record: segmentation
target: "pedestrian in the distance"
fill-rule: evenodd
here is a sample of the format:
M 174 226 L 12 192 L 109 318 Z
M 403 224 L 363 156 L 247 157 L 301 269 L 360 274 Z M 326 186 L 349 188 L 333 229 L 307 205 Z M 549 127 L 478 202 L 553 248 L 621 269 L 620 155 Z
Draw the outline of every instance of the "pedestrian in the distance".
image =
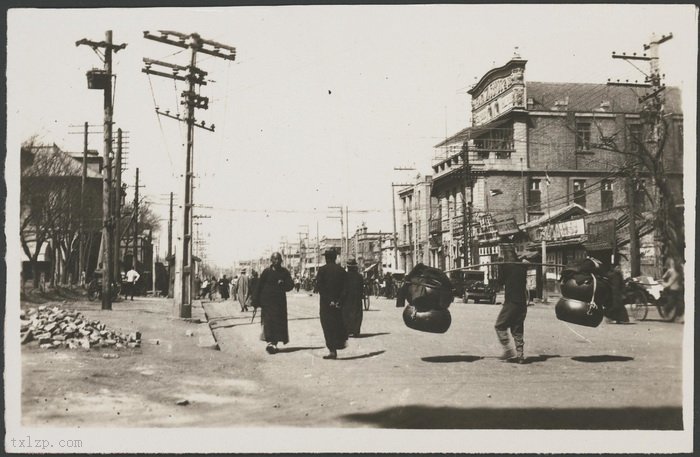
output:
M 335 262 L 337 255 L 334 250 L 326 250 L 324 256 L 327 264 L 319 268 L 317 278 L 317 289 L 320 299 L 320 318 L 326 344 L 329 352 L 323 359 L 337 359 L 337 350 L 345 348 L 347 343 L 347 332 L 342 318 L 341 301 L 347 272 Z
M 625 286 L 623 274 L 618 261 L 616 261 L 611 267 L 607 275 L 610 283 L 612 306 L 610 310 L 606 310 L 606 316 L 609 320 L 609 322 L 613 322 L 617 324 L 629 323 L 629 317 L 624 304 L 623 293 Z
M 349 336 L 359 336 L 363 317 L 364 280 L 358 269 L 358 264 L 354 259 L 350 259 L 347 263 L 347 273 L 345 283 L 341 300 L 342 304 L 342 314 L 344 323 Z
M 210 280 L 206 277 L 205 277 L 201 284 L 198 298 L 202 299 L 203 298 L 205 297 L 209 290 L 209 286 Z
M 208 296 L 209 300 L 212 301 L 216 293 L 216 289 L 218 288 L 218 281 L 216 277 L 214 277 L 216 276 L 212 277 L 209 285 Z
M 294 287 L 296 292 L 298 293 L 300 289 L 301 283 L 301 281 L 298 275 L 295 275 L 294 282 Z
M 127 272 L 126 277 L 126 281 L 125 300 L 130 294 L 132 302 L 136 287 L 136 283 L 140 277 L 139 273 L 133 267 Z
M 237 299 L 240 305 L 241 311 L 248 311 L 248 307 L 250 304 L 251 291 L 249 278 L 246 273 L 246 269 L 243 269 L 236 283 Z
M 286 292 L 291 291 L 294 285 L 289 271 L 283 267 L 281 254 L 276 252 L 271 255 L 271 265 L 262 272 L 252 299 L 252 305 L 256 308 L 261 306 L 261 317 L 262 328 L 261 340 L 268 342 L 266 350 L 270 355 L 278 352 L 277 344 L 281 342 L 286 345 L 289 341 L 289 337 L 287 317 L 287 309 Z
M 505 295 L 503 304 L 495 325 L 496 333 L 504 351 L 501 359 L 513 363 L 524 363 L 524 323 L 527 312 L 527 293 L 526 289 L 527 275 L 527 261 L 523 259 L 522 263 L 518 264 L 518 258 L 513 250 L 504 249 L 504 262 L 511 262 L 501 266 L 501 276 L 505 285 Z M 516 351 L 514 354 L 510 341 L 509 329 L 514 341 Z
M 221 295 L 222 300 L 227 300 L 229 297 L 229 290 L 230 282 L 226 275 L 224 274 L 222 278 L 220 280 L 218 285 L 219 291 L 220 297 Z

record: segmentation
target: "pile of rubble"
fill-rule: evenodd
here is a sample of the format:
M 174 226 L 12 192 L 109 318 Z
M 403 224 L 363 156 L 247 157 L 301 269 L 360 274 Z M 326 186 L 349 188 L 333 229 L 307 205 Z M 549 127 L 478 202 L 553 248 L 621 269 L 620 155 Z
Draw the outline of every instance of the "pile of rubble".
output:
M 21 343 L 25 344 L 34 341 L 43 349 L 50 349 L 62 347 L 72 349 L 81 348 L 88 349 L 98 347 L 103 347 L 115 349 L 124 348 L 139 348 L 141 343 L 141 334 L 137 332 L 126 334 L 119 333 L 107 329 L 105 325 L 96 320 L 89 321 L 79 312 L 66 310 L 56 307 L 50 308 L 44 305 L 21 312 Z

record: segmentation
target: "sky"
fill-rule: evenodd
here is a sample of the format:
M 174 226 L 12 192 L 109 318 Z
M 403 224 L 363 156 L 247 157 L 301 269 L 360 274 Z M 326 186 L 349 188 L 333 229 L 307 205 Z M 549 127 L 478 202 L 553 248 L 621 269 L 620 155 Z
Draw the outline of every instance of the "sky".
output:
M 661 60 L 667 83 L 693 95 L 696 83 L 697 19 L 693 6 L 643 5 L 402 5 L 394 6 L 313 6 L 140 9 L 14 9 L 8 13 L 8 178 L 19 177 L 19 144 L 33 135 L 69 151 L 82 151 L 81 125 L 86 121 L 102 130 L 102 91 L 87 89 L 85 71 L 103 64 L 89 47 L 74 45 L 80 38 L 103 41 L 106 30 L 112 30 L 114 42 L 128 45 L 115 55 L 115 126 L 128 132 L 128 165 L 122 180 L 132 186 L 136 167 L 140 169 L 141 192 L 162 220 L 159 251 L 165 254 L 168 192 L 183 193 L 185 124 L 155 115 L 155 107 L 181 113 L 180 96 L 185 83 L 142 73 L 144 56 L 187 66 L 189 51 L 143 38 L 143 31 L 171 30 L 192 33 L 238 48 L 235 63 L 200 54 L 197 65 L 208 72 L 209 83 L 200 92 L 211 100 L 209 110 L 197 110 L 196 117 L 216 126 L 215 132 L 195 129 L 195 203 L 202 218 L 197 228 L 207 247 L 208 259 L 223 267 L 277 248 L 281 240 L 298 241 L 300 232 L 338 238 L 341 226 L 333 206 L 348 206 L 350 235 L 363 222 L 372 231 L 392 231 L 391 185 L 430 173 L 435 144 L 470 124 L 468 88 L 487 71 L 508 61 L 516 49 L 527 62 L 525 80 L 604 83 L 608 78 L 641 79 L 640 73 L 622 60 L 611 59 L 611 52 L 640 52 L 652 34 L 673 33 L 674 38 L 661 46 Z M 103 152 L 100 133 L 89 136 L 89 147 Z M 8 195 L 18 195 L 18 182 L 10 183 Z M 397 172 L 396 166 L 416 169 Z

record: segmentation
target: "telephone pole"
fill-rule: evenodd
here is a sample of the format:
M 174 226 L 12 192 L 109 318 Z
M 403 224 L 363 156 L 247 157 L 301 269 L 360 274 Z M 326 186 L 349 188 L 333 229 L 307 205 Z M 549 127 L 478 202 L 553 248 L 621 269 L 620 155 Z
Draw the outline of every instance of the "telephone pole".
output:
M 112 30 L 108 30 L 105 34 L 105 40 L 100 42 L 83 39 L 77 41 L 76 46 L 85 45 L 90 46 L 96 53 L 98 48 L 104 48 L 104 70 L 92 70 L 87 73 L 88 89 L 103 89 L 104 124 L 103 187 L 103 216 L 102 245 L 104 250 L 103 257 L 102 300 L 102 310 L 111 310 L 111 294 L 113 275 L 111 259 L 113 247 L 113 215 L 111 211 L 110 198 L 112 185 L 111 180 L 112 138 L 113 111 L 112 90 L 112 54 L 126 47 L 125 43 L 118 45 L 113 44 Z
M 181 103 L 187 106 L 187 114 L 184 120 L 165 112 L 160 112 L 156 107 L 156 113 L 187 123 L 187 135 L 182 214 L 179 231 L 183 235 L 180 240 L 182 248 L 176 257 L 176 265 L 174 303 L 179 318 L 191 318 L 191 309 L 193 281 L 193 261 L 192 257 L 193 239 L 192 234 L 193 186 L 194 126 L 214 132 L 214 125 L 207 127 L 205 123 L 196 124 L 195 109 L 208 109 L 209 98 L 197 95 L 196 86 L 206 85 L 205 77 L 208 73 L 196 67 L 198 52 L 232 61 L 235 60 L 236 51 L 234 47 L 201 38 L 198 33 L 186 34 L 170 31 L 160 30 L 157 35 L 144 31 L 144 38 L 190 50 L 190 65 L 185 67 L 151 59 L 144 59 L 145 68 L 141 70 L 145 73 L 188 82 L 188 89 L 181 94 L 184 99 Z M 154 65 L 172 70 L 172 73 L 151 69 Z M 179 72 L 187 72 L 183 77 Z
M 644 50 L 650 52 L 640 54 L 635 53 L 629 54 L 625 53 L 619 54 L 612 52 L 612 59 L 623 59 L 643 73 L 632 61 L 644 61 L 649 63 L 649 74 L 645 76 L 643 83 L 625 81 L 625 82 L 607 80 L 609 85 L 648 88 L 650 92 L 639 98 L 639 102 L 645 104 L 641 114 L 647 119 L 647 123 L 651 125 L 653 142 L 658 148 L 659 129 L 662 122 L 661 115 L 663 111 L 663 100 L 659 97 L 666 87 L 661 82 L 663 76 L 660 72 L 660 68 L 658 51 L 659 45 L 673 38 L 673 34 L 670 33 L 657 38 L 653 33 L 649 43 L 643 46 Z M 629 216 L 630 252 L 630 259 L 631 277 L 641 275 L 640 254 L 640 242 L 636 224 L 637 205 L 636 196 L 636 187 L 638 183 L 636 176 L 636 168 L 639 161 L 634 161 L 629 155 L 626 164 L 626 180 L 625 185 Z M 652 157 L 656 157 L 659 151 L 655 150 L 651 152 Z M 632 138 L 632 142 L 641 143 L 640 138 Z M 668 204 L 662 200 L 661 205 Z M 652 176 L 656 180 L 658 176 Z M 625 148 L 629 150 L 629 145 Z
M 169 212 L 168 229 L 168 238 L 167 257 L 170 257 L 172 254 L 172 239 L 173 217 L 173 192 L 170 192 Z
M 122 130 L 120 127 L 117 131 L 117 148 L 114 167 L 115 178 L 114 187 L 114 198 L 113 202 L 114 206 L 114 265 L 115 279 L 120 280 L 120 272 L 121 237 L 120 224 L 121 215 L 122 169 Z
M 137 263 L 138 241 L 138 230 L 139 208 L 139 168 L 136 168 L 135 182 L 134 197 L 134 220 L 133 243 L 133 249 L 132 266 L 135 270 Z
M 345 231 L 344 227 L 344 223 L 343 206 L 330 206 L 329 209 L 338 209 L 340 212 L 340 217 L 339 215 L 341 229 L 340 236 L 340 246 L 341 252 L 339 258 L 339 262 L 342 263 L 343 256 L 347 255 L 347 253 L 343 252 L 345 248 L 344 247 L 344 235 Z M 327 216 L 333 219 L 338 218 L 338 216 Z
M 79 253 L 78 258 L 79 268 L 79 284 L 82 286 L 85 282 L 85 277 L 84 273 L 85 269 L 85 255 L 84 251 L 85 239 L 84 221 L 85 217 L 85 189 L 87 177 L 88 136 L 88 123 L 87 120 L 84 124 L 84 143 L 82 169 L 81 185 L 80 204 L 79 235 Z
M 474 248 L 472 228 L 473 222 L 473 192 L 470 188 L 473 184 L 471 167 L 468 155 L 468 141 L 465 141 L 462 146 L 463 161 L 463 165 L 462 169 L 464 184 L 462 196 L 462 205 L 463 227 L 462 233 L 464 252 L 464 266 L 478 263 L 476 257 Z M 467 203 L 467 187 L 471 190 L 469 200 Z

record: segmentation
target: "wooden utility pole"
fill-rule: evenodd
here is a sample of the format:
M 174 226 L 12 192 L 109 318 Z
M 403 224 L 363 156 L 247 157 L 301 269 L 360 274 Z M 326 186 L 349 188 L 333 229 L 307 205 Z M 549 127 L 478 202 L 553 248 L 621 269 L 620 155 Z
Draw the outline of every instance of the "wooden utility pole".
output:
M 470 189 L 473 184 L 471 168 L 468 155 L 468 141 L 465 141 L 462 146 L 463 164 L 462 168 L 463 178 L 463 192 L 462 205 L 463 227 L 462 233 L 464 252 L 464 264 L 473 264 L 477 263 L 474 248 L 472 228 L 473 222 L 473 191 Z M 467 191 L 468 187 L 470 191 L 469 201 L 467 203 Z
M 117 148 L 114 167 L 115 178 L 114 187 L 114 237 L 114 265 L 115 279 L 119 282 L 121 275 L 120 263 L 121 255 L 121 231 L 120 226 L 121 212 L 122 158 L 122 128 L 117 129 Z
M 172 254 L 172 240 L 173 218 L 173 192 L 170 192 L 169 214 L 168 227 L 168 238 L 167 257 L 170 257 Z
M 205 77 L 208 73 L 196 67 L 198 52 L 229 60 L 235 60 L 236 51 L 234 47 L 203 39 L 197 33 L 187 34 L 170 31 L 160 30 L 156 36 L 145 30 L 144 38 L 190 50 L 190 65 L 186 67 L 144 58 L 145 67 L 142 72 L 188 82 L 188 90 L 182 93 L 183 102 L 187 107 L 187 114 L 184 120 L 177 116 L 170 115 L 168 111 L 162 113 L 156 107 L 156 112 L 160 115 L 187 122 L 187 135 L 182 213 L 179 230 L 182 235 L 180 241 L 182 249 L 177 253 L 174 298 L 177 316 L 181 318 L 191 318 L 191 310 L 193 282 L 193 262 L 192 257 L 193 239 L 192 235 L 193 223 L 193 188 L 194 126 L 214 132 L 214 124 L 207 128 L 205 123 L 196 124 L 194 112 L 195 108 L 208 109 L 209 98 L 197 95 L 196 86 L 206 85 Z M 172 73 L 151 69 L 153 65 L 171 69 Z M 178 72 L 187 72 L 184 76 Z
M 652 130 L 653 142 L 658 149 L 658 133 L 662 122 L 661 115 L 664 107 L 663 99 L 660 95 L 666 87 L 661 82 L 663 76 L 660 72 L 660 68 L 658 51 L 659 45 L 673 38 L 673 34 L 669 33 L 657 39 L 653 33 L 649 43 L 642 46 L 649 54 L 625 53 L 619 54 L 612 52 L 612 59 L 622 59 L 626 61 L 644 61 L 649 62 L 649 72 L 643 83 L 626 81 L 624 82 L 608 80 L 608 84 L 629 87 L 640 87 L 650 89 L 648 94 L 639 98 L 639 102 L 645 104 L 644 110 L 648 115 Z M 626 160 L 627 175 L 625 184 L 629 218 L 630 250 L 630 262 L 631 276 L 635 277 L 641 275 L 640 248 L 640 242 L 636 224 L 637 205 L 636 196 L 636 187 L 638 183 L 636 179 L 636 168 L 639 161 L 635 162 L 631 157 Z M 652 150 L 650 155 L 657 158 L 658 150 Z M 641 138 L 632 138 L 633 142 L 641 143 Z M 662 198 L 661 205 L 667 204 Z M 625 147 L 629 152 L 629 144 Z M 663 163 L 659 163 L 659 167 L 663 167 Z M 664 212 L 664 217 L 669 213 Z M 659 177 L 653 176 L 654 180 Z
M 76 46 L 87 45 L 97 52 L 98 48 L 104 48 L 104 70 L 87 72 L 88 82 L 88 88 L 103 90 L 104 123 L 103 184 L 103 218 L 102 241 L 103 250 L 102 309 L 111 311 L 111 293 L 113 277 L 112 257 L 113 243 L 113 217 L 110 201 L 112 183 L 111 182 L 112 136 L 113 112 L 112 89 L 112 54 L 126 47 L 125 43 L 118 45 L 113 44 L 112 30 L 108 30 L 105 34 L 105 41 L 98 42 L 82 39 L 76 42 Z
M 134 211 L 134 219 L 133 242 L 133 248 L 132 267 L 136 269 L 138 254 L 138 230 L 139 208 L 139 168 L 136 168 L 135 181 L 133 209 Z
M 88 137 L 88 123 L 87 120 L 84 124 L 84 143 L 82 169 L 81 185 L 80 206 L 79 233 L 79 253 L 78 258 L 79 268 L 79 284 L 82 286 L 85 282 L 85 254 L 84 250 L 85 244 L 85 226 L 84 222 L 85 218 L 85 191 L 87 176 Z

